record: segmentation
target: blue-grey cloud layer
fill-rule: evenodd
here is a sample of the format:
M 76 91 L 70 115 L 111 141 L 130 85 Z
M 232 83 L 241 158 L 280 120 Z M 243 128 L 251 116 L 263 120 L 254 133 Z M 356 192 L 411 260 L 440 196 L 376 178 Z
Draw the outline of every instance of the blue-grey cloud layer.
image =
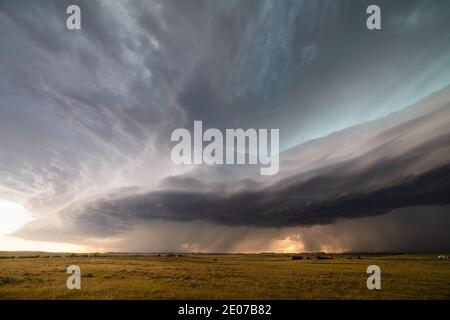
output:
M 413 106 L 384 118 L 339 132 L 284 152 L 280 155 L 282 171 L 276 176 L 258 180 L 257 172 L 252 178 L 243 179 L 240 171 L 236 172 L 229 168 L 211 167 L 183 175 L 170 177 L 162 181 L 159 190 L 147 191 L 143 188 L 122 189 L 77 203 L 59 212 L 63 225 L 70 227 L 60 229 L 69 234 L 76 234 L 112 236 L 125 232 L 146 221 L 158 220 L 192 222 L 205 221 L 222 225 L 268 227 L 307 226 L 333 223 L 340 218 L 357 218 L 384 214 L 396 209 L 406 207 L 446 205 L 450 204 L 450 86 Z M 40 233 L 43 220 L 29 223 L 19 234 L 33 234 L 33 229 Z M 230 182 L 221 178 L 223 170 L 229 178 L 235 176 Z M 44 229 L 51 233 L 53 226 L 46 223 Z M 247 175 L 251 178 L 252 170 Z
M 108 235 L 129 228 L 141 219 L 207 220 L 218 223 L 270 226 L 329 223 L 337 218 L 378 214 L 400 206 L 442 203 L 439 192 L 447 190 L 447 185 L 430 182 L 440 190 L 406 189 L 409 174 L 421 180 L 433 170 L 446 166 L 447 133 L 440 121 L 449 114 L 444 107 L 440 111 L 402 114 L 394 127 L 383 121 L 323 140 L 310 142 L 285 153 L 281 174 L 273 181 L 259 181 L 248 169 L 198 168 L 195 174 L 161 180 L 180 172 L 170 162 L 170 133 L 178 127 L 191 127 L 193 120 L 203 120 L 205 127 L 230 128 L 281 128 L 281 146 L 285 148 L 397 111 L 450 83 L 450 4 L 446 1 L 378 1 L 382 11 L 382 31 L 368 31 L 365 26 L 367 1 L 224 1 L 26 1 L 6 1 L 0 4 L 0 196 L 25 202 L 37 218 L 33 231 L 43 234 L 46 226 L 55 226 L 50 232 Z M 65 7 L 76 2 L 82 9 L 82 31 L 65 30 Z M 362 135 L 369 137 L 348 150 L 344 148 Z M 375 190 L 385 190 L 402 196 L 381 195 Z M 406 137 L 408 148 L 396 143 Z M 443 135 L 431 135 L 427 127 Z M 422 131 L 424 139 L 413 135 Z M 443 106 L 448 93 L 443 93 Z

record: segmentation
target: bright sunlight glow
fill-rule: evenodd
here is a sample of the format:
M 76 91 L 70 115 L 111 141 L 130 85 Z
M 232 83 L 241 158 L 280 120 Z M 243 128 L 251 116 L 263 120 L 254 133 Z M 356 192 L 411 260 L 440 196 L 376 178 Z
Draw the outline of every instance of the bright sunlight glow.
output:
M 7 235 L 19 229 L 24 225 L 32 220 L 32 215 L 21 205 L 13 202 L 2 200 L 0 198 L 0 250 L 13 251 L 38 251 L 61 252 L 87 252 L 94 251 L 94 249 L 89 247 L 74 244 L 33 241 L 25 240 Z

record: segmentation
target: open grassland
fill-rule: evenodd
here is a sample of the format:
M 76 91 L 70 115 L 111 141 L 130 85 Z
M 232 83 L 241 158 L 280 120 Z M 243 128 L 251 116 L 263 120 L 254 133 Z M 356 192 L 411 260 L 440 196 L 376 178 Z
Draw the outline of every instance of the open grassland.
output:
M 282 254 L 223 255 L 219 254 L 159 255 L 83 255 L 36 253 L 0 252 L 0 299 L 450 299 L 450 260 L 439 260 L 436 255 L 325 255 L 330 259 L 319 259 L 317 254 L 302 255 L 302 260 L 293 260 L 292 255 Z M 381 290 L 368 290 L 366 286 L 367 277 L 366 270 L 369 265 L 379 265 L 382 271 Z M 68 290 L 66 286 L 67 275 L 66 268 L 70 265 L 78 265 L 81 269 L 81 290 Z

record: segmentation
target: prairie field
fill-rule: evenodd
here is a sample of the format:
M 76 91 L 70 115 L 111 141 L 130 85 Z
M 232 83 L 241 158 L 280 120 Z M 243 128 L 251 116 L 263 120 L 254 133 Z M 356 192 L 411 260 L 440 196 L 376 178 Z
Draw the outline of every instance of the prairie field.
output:
M 405 254 L 365 255 L 342 255 L 302 254 L 294 259 L 292 254 L 189 254 L 183 255 L 83 254 L 28 252 L 0 252 L 0 299 L 450 299 L 450 260 L 437 259 L 437 255 Z M 367 276 L 366 270 L 369 265 L 378 265 L 381 269 L 381 290 L 368 290 L 366 284 Z M 70 275 L 65 272 L 68 265 L 78 265 L 81 270 L 81 290 L 68 290 L 65 281 Z

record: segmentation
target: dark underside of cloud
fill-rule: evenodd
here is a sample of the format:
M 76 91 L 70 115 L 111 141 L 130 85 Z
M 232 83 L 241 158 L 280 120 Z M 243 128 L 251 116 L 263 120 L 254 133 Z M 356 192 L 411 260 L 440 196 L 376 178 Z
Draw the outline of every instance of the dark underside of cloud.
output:
M 337 225 L 342 218 L 352 220 L 378 218 L 393 210 L 417 206 L 439 207 L 439 218 L 448 212 L 450 195 L 450 2 L 421 0 L 377 0 L 382 10 L 382 30 L 368 30 L 366 26 L 368 0 L 295 0 L 291 1 L 197 0 L 170 0 L 76 1 L 82 12 L 82 30 L 66 30 L 65 11 L 71 0 L 14 1 L 0 0 L 0 199 L 21 202 L 32 214 L 34 219 L 14 234 L 25 239 L 80 242 L 92 238 L 109 238 L 123 236 L 142 226 L 147 228 L 127 242 L 130 247 L 148 232 L 160 235 L 169 249 L 196 237 L 202 229 L 222 230 L 229 235 L 212 250 L 241 250 L 237 245 L 246 228 L 264 229 L 258 239 L 277 237 L 278 230 L 297 226 L 309 228 Z M 260 177 L 259 166 L 176 166 L 171 160 L 171 133 L 178 128 L 191 128 L 194 120 L 202 120 L 205 128 L 280 129 L 280 172 L 274 176 Z M 185 226 L 197 223 L 182 240 L 170 242 Z M 204 244 L 211 242 L 211 237 L 206 236 L 198 241 Z M 161 223 L 174 226 L 165 232 Z M 309 248 L 319 248 L 322 244 L 313 243 Z M 347 246 L 357 245 L 352 239 Z
M 355 185 L 369 179 L 376 180 L 380 167 L 377 165 L 371 170 L 352 177 L 346 177 L 334 175 L 319 175 L 304 182 L 290 182 L 288 186 L 273 186 L 260 191 L 248 191 L 226 196 L 215 192 L 166 191 L 139 194 L 112 200 L 95 201 L 66 214 L 80 224 L 81 230 L 88 230 L 90 225 L 101 226 L 113 222 L 120 232 L 122 227 L 137 221 L 155 219 L 182 221 L 202 220 L 227 225 L 242 225 L 263 227 L 306 226 L 331 223 L 340 218 L 355 218 L 383 214 L 397 208 L 413 206 L 450 204 L 450 166 L 445 166 L 417 176 L 410 176 L 390 187 L 381 187 L 371 191 L 366 190 L 346 192 L 343 188 L 346 184 Z M 384 164 L 381 170 L 392 170 L 404 164 L 404 159 Z M 336 170 L 342 170 L 351 163 L 336 166 Z
M 163 181 L 159 189 L 150 191 L 140 188 L 123 189 L 75 204 L 59 212 L 59 217 L 69 228 L 58 231 L 96 236 L 109 236 L 128 231 L 143 222 L 158 220 L 187 222 L 198 221 L 232 226 L 275 227 L 309 226 L 330 224 L 341 218 L 357 218 L 380 215 L 399 208 L 450 204 L 450 108 L 448 102 L 450 87 L 396 114 L 334 134 L 284 152 L 280 155 L 282 171 L 278 175 L 261 180 L 255 174 L 253 179 L 238 179 L 243 175 L 240 170 L 234 177 L 232 169 L 207 167 L 189 174 L 171 177 Z M 31 223 L 17 233 L 21 235 L 39 233 L 39 220 Z M 219 170 L 228 170 L 229 182 L 220 178 Z M 342 144 L 351 146 L 351 151 L 343 151 Z M 363 146 L 353 149 L 357 144 L 366 145 L 366 141 L 371 141 L 370 146 Z M 325 160 L 330 155 L 335 155 L 342 153 L 339 157 Z M 44 231 L 50 231 L 51 227 L 45 224 Z M 360 139 L 360 131 L 367 133 Z M 301 163 L 293 165 L 297 157 Z M 211 181 L 217 175 L 217 182 Z M 314 154 L 305 158 L 304 154 Z
M 450 252 L 450 237 L 448 233 L 448 226 L 450 222 L 449 206 L 426 206 L 424 207 L 410 207 L 394 210 L 384 215 L 352 219 L 339 219 L 333 224 L 308 227 L 278 228 L 265 228 L 234 226 L 228 226 L 199 222 L 193 223 L 156 220 L 141 224 L 128 233 L 114 246 L 114 250 L 130 250 L 134 252 L 171 252 L 175 251 L 192 252 L 316 252 L 324 251 L 335 252 Z

